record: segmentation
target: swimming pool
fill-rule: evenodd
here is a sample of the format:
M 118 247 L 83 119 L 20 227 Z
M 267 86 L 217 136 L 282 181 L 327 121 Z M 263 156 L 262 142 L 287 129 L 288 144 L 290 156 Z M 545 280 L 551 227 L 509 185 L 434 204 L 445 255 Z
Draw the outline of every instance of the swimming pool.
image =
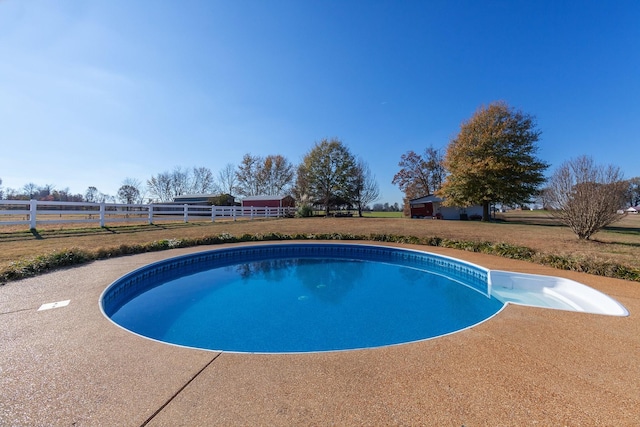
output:
M 107 288 L 101 298 L 101 307 L 105 315 L 125 329 L 148 338 L 173 344 L 219 351 L 262 353 L 287 353 L 347 350 L 399 344 L 442 336 L 477 325 L 496 314 L 509 302 L 520 304 L 617 315 L 629 314 L 616 301 L 588 287 L 565 279 L 489 270 L 467 262 L 426 252 L 385 246 L 335 243 L 281 243 L 232 247 L 196 253 L 151 264 L 125 275 Z
M 213 250 L 175 258 L 146 266 L 121 278 L 106 289 L 101 299 L 103 312 L 120 326 L 145 337 L 184 346 L 227 351 L 273 353 L 347 350 L 398 344 L 436 337 L 473 326 L 496 314 L 505 304 L 490 295 L 487 285 L 487 270 L 465 262 L 424 252 L 389 247 L 352 244 L 303 243 L 245 246 Z

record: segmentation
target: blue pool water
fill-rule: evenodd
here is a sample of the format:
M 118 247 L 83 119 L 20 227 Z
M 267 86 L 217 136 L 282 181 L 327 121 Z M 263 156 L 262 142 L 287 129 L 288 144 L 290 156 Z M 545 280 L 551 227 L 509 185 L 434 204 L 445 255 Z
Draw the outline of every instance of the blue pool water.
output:
M 269 353 L 327 351 L 377 347 L 426 339 L 454 332 L 476 324 L 490 317 L 503 307 L 503 303 L 490 296 L 487 290 L 485 270 L 467 263 L 427 253 L 378 246 L 333 244 L 281 244 L 215 250 L 156 263 L 129 274 L 113 284 L 104 293 L 102 303 L 105 314 L 122 327 L 144 336 L 174 344 L 214 350 Z

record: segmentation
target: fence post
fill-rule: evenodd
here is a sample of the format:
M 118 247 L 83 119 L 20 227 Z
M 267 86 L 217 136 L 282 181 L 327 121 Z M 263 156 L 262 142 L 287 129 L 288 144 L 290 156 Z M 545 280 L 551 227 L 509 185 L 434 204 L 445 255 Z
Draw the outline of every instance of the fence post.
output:
M 105 227 L 105 217 L 106 207 L 105 202 L 101 202 L 100 205 L 99 209 L 100 227 L 103 228 Z
M 188 204 L 184 204 L 183 206 L 184 216 L 184 222 L 187 223 L 188 221 Z
M 30 201 L 30 229 L 36 229 L 36 221 L 37 201 L 32 199 Z
M 217 206 L 213 205 L 211 207 L 211 218 L 212 222 L 215 222 L 216 211 L 216 207 Z
M 148 206 L 148 224 L 151 225 L 153 224 L 153 206 L 154 205 L 150 204 Z
M 250 219 L 253 220 L 254 218 L 254 208 L 252 205 L 250 208 Z
M 235 206 L 233 206 L 233 220 L 236 221 L 237 209 L 237 207 Z

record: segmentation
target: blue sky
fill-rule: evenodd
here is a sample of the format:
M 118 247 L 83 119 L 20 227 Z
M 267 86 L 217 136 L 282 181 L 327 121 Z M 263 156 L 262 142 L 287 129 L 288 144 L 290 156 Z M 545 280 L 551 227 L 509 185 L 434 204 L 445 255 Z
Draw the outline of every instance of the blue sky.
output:
M 600 163 L 618 165 L 628 178 L 640 175 L 640 1 L 523 1 L 235 0 L 221 1 L 99 0 L 0 0 L 0 178 L 4 187 L 20 188 L 29 182 L 83 194 L 88 186 L 96 186 L 101 192 L 115 195 L 125 177 L 145 181 L 153 175 L 179 167 L 206 166 L 216 173 L 228 163 L 238 164 L 245 153 L 256 155 L 282 154 L 296 165 L 320 139 L 336 137 L 367 162 L 379 181 L 382 202 L 401 203 L 402 194 L 391 182 L 403 152 L 444 147 L 479 106 L 499 99 L 536 117 L 541 136 L 538 156 L 552 165 L 548 173 L 563 162 L 586 153 Z

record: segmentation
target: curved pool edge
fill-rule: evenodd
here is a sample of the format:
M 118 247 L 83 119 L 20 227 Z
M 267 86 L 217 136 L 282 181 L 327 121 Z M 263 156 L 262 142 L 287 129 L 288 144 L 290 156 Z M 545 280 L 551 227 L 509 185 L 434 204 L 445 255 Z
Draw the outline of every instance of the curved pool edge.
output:
M 373 347 L 364 347 L 341 349 L 320 350 L 308 351 L 294 351 L 272 352 L 250 351 L 229 350 L 221 349 L 212 349 L 169 342 L 146 336 L 137 332 L 130 330 L 114 321 L 101 310 L 102 314 L 106 317 L 109 322 L 122 330 L 134 335 L 140 338 L 154 342 L 179 348 L 203 351 L 213 353 L 221 353 L 245 355 L 305 355 L 352 352 L 359 351 L 369 351 L 388 348 L 392 348 L 407 345 L 416 344 L 450 336 L 473 329 L 491 320 L 505 310 L 509 304 L 505 303 L 494 313 L 488 317 L 466 327 L 450 332 L 435 336 L 404 342 L 381 345 Z
M 403 247 L 351 242 L 347 243 L 325 242 L 261 242 L 257 244 L 230 245 L 225 247 L 209 249 L 180 255 L 153 262 L 130 271 L 114 281 L 104 289 L 100 296 L 99 303 L 102 314 L 113 324 L 119 328 L 140 337 L 175 346 L 215 352 L 250 354 L 291 354 L 337 352 L 390 347 L 424 341 L 451 335 L 477 326 L 493 318 L 505 308 L 506 304 L 491 296 L 487 287 L 489 270 L 481 266 L 449 256 Z M 331 251 L 331 257 L 341 257 L 382 262 L 408 266 L 406 263 L 417 262 L 423 267 L 440 269 L 432 274 L 445 276 L 499 304 L 490 314 L 472 323 L 457 329 L 438 334 L 405 341 L 388 343 L 372 346 L 327 349 L 308 351 L 251 351 L 208 348 L 169 342 L 145 335 L 120 324 L 111 315 L 127 300 L 145 292 L 149 283 L 156 282 L 157 276 L 169 274 L 175 270 L 172 266 L 186 267 L 199 265 L 202 258 L 218 258 L 233 264 L 239 261 L 228 255 L 256 252 L 264 254 L 272 250 L 278 251 L 284 249 L 293 250 L 296 257 L 301 257 L 301 248 L 314 249 L 322 251 Z M 364 251 L 367 257 L 358 256 L 358 251 Z M 199 269 L 213 268 L 209 265 Z M 180 274 L 190 275 L 189 271 Z M 315 252 L 311 257 L 319 256 Z M 391 253 L 395 258 L 390 260 Z
M 145 336 L 129 329 L 112 320 L 104 307 L 104 298 L 117 283 L 126 278 L 133 278 L 139 275 L 143 276 L 155 268 L 177 261 L 197 258 L 203 254 L 238 249 L 290 246 L 347 246 L 388 250 L 395 250 L 422 256 L 428 255 L 486 273 L 487 292 L 502 303 L 502 307 L 485 319 L 461 329 L 439 335 L 421 339 L 372 347 L 310 351 L 281 352 L 276 354 L 293 354 L 339 352 L 391 347 L 436 339 L 474 328 L 492 319 L 500 313 L 510 304 L 542 308 L 616 316 L 626 316 L 630 314 L 622 304 L 602 292 L 581 283 L 560 277 L 522 273 L 500 270 L 492 270 L 472 262 L 459 259 L 452 256 L 409 247 L 363 242 L 336 243 L 332 241 L 324 242 L 286 241 L 288 242 L 258 242 L 251 244 L 232 244 L 175 256 L 153 262 L 133 270 L 117 279 L 104 289 L 100 296 L 99 303 L 101 312 L 111 323 L 128 332 L 143 338 L 179 347 L 217 352 L 248 354 L 275 354 L 271 352 L 223 350 L 204 348 L 172 343 Z M 518 292 L 554 300 L 563 300 L 565 304 L 538 303 L 505 295 L 507 291 Z M 588 304 L 580 303 L 575 300 L 588 300 Z M 604 302 L 606 308 L 597 305 Z M 591 298 L 584 297 L 591 294 Z
M 242 261 L 248 256 L 252 256 L 251 261 L 262 259 L 257 254 L 265 259 L 284 254 L 287 248 L 306 249 L 314 251 L 307 253 L 294 252 L 296 257 L 314 257 L 326 255 L 330 250 L 332 257 L 352 258 L 353 251 L 346 252 L 348 247 L 355 248 L 366 254 L 366 260 L 388 262 L 390 253 L 397 257 L 393 260 L 411 262 L 422 262 L 426 265 L 435 269 L 434 274 L 447 273 L 447 277 L 490 297 L 488 276 L 490 270 L 479 265 L 452 257 L 421 250 L 392 246 L 357 243 L 313 242 L 272 242 L 252 245 L 234 245 L 221 248 L 217 248 L 180 255 L 151 263 L 133 270 L 112 282 L 100 295 L 100 305 L 103 312 L 110 318 L 112 306 L 122 304 L 124 299 L 130 299 L 147 290 L 160 280 L 185 275 L 215 267 L 232 264 Z

